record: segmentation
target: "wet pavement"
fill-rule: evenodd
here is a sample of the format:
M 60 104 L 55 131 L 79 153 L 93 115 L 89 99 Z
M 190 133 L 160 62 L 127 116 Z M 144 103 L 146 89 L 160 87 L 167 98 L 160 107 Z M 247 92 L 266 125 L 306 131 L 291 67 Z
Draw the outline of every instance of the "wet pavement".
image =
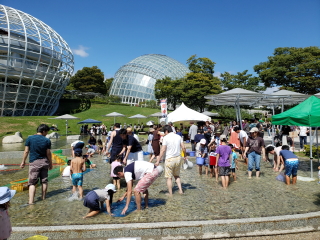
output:
M 261 170 L 261 177 L 248 179 L 245 164 L 240 160 L 236 183 L 232 181 L 228 189 L 224 190 L 221 186 L 221 179 L 218 184 L 214 178 L 205 175 L 199 176 L 196 164 L 191 170 L 181 170 L 181 176 L 182 184 L 185 194 L 180 195 L 176 186 L 174 188 L 174 194 L 171 198 L 166 195 L 167 189 L 164 174 L 155 181 L 149 189 L 150 204 L 149 208 L 140 212 L 134 212 L 134 202 L 132 202 L 132 211 L 121 217 L 112 217 L 104 212 L 92 218 L 81 219 L 88 211 L 79 200 L 70 201 L 71 191 L 71 179 L 64 177 L 58 177 L 49 182 L 49 188 L 46 201 L 40 200 L 40 188 L 37 188 L 35 205 L 24 206 L 28 200 L 28 191 L 17 193 L 13 199 L 10 209 L 11 221 L 13 226 L 65 225 L 76 224 L 127 223 L 150 222 L 185 221 L 200 220 L 232 219 L 286 215 L 320 211 L 320 186 L 317 181 L 309 182 L 298 181 L 296 186 L 288 186 L 281 182 L 276 180 L 277 173 L 273 172 L 270 163 L 262 163 Z M 83 186 L 85 193 L 97 188 L 103 188 L 113 180 L 110 176 L 110 165 L 100 156 L 96 154 L 92 161 L 97 164 L 98 168 L 85 174 Z M 301 161 L 298 173 L 299 176 L 310 177 L 309 161 L 306 159 Z M 124 203 L 116 203 L 117 199 L 122 196 L 125 190 L 125 183 L 122 179 L 122 189 L 114 195 L 113 209 L 118 212 Z M 188 158 L 195 163 L 195 158 Z M 313 176 L 318 176 L 315 171 Z

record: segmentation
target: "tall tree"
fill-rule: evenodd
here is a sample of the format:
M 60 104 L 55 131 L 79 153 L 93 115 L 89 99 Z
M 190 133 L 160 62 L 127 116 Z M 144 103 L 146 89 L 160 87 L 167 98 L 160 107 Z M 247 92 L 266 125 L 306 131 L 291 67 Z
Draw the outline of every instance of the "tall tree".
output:
M 173 109 L 175 109 L 178 102 L 179 104 L 181 96 L 183 90 L 182 89 L 182 83 L 183 83 L 182 79 L 179 79 L 173 80 L 169 77 L 165 77 L 165 78 L 157 80 L 155 84 L 155 98 L 158 99 L 167 99 L 168 104 L 172 104 Z
M 227 91 L 236 88 L 241 88 L 252 91 L 259 92 L 266 90 L 266 87 L 262 85 L 260 80 L 259 77 L 252 76 L 252 74 L 247 74 L 248 70 L 246 70 L 242 72 L 238 72 L 237 74 L 231 74 L 227 72 L 221 74 L 221 80 L 223 88 Z
M 272 56 L 268 57 L 268 61 L 259 64 L 254 66 L 254 70 L 259 74 L 259 76 L 266 87 L 280 86 L 284 89 L 292 90 L 298 92 L 308 94 L 314 94 L 320 92 L 320 51 L 319 47 L 312 46 L 310 47 L 300 48 L 292 47 L 276 48 Z
M 111 87 L 112 81 L 115 79 L 113 78 L 107 78 L 109 79 L 105 79 L 104 83 L 105 83 L 107 91 L 108 93 Z
M 105 84 L 104 81 L 104 75 L 102 71 L 96 66 L 92 66 L 94 67 L 85 67 L 81 70 L 78 70 L 76 74 L 70 78 L 70 85 L 72 85 L 74 89 L 83 92 L 91 92 L 105 94 L 107 93 L 107 89 Z
M 188 106 L 195 109 L 199 109 L 202 112 L 204 109 L 208 100 L 203 97 L 212 94 L 217 94 L 221 92 L 220 82 L 219 78 L 207 74 L 201 73 L 196 73 L 192 72 L 187 74 L 187 75 L 183 80 L 183 86 L 182 84 L 183 90 L 182 95 L 180 99 Z
M 213 76 L 215 63 L 208 58 L 199 58 L 198 59 L 196 55 L 192 55 L 187 61 L 188 67 L 191 72 L 187 74 L 184 79 L 183 86 L 183 90 L 181 98 L 182 101 L 189 106 L 196 109 L 200 109 L 200 111 L 203 111 L 205 107 L 205 102 L 207 101 L 204 96 L 213 94 L 217 94 L 221 92 L 221 83 L 219 78 Z

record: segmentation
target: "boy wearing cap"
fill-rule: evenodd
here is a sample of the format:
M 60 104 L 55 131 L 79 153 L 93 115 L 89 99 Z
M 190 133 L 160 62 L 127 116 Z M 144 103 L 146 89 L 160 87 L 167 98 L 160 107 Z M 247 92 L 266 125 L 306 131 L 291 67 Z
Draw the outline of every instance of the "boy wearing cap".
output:
M 10 199 L 15 195 L 16 191 L 17 190 L 11 190 L 7 187 L 0 187 L 0 239 L 4 239 L 4 240 L 10 237 L 12 230 L 10 219 L 8 212 L 8 208 L 10 207 Z
M 83 172 L 87 171 L 86 170 L 85 160 L 82 157 L 82 149 L 76 148 L 78 149 L 74 149 L 75 158 L 71 160 L 70 170 L 73 187 L 73 191 L 72 189 L 73 195 L 76 191 L 78 186 L 80 198 L 81 200 L 83 197 L 83 190 L 82 186 L 83 182 Z
M 87 215 L 82 218 L 86 218 L 91 217 L 97 215 L 101 210 L 103 206 L 103 203 L 105 200 L 106 204 L 106 209 L 108 213 L 108 214 L 112 216 L 111 209 L 113 194 L 116 192 L 115 185 L 111 184 L 109 184 L 104 188 L 106 189 L 99 189 L 91 191 L 85 196 L 83 204 L 84 206 L 89 208 L 90 209 Z
M 263 138 L 262 138 L 258 136 L 259 132 L 259 128 L 253 127 L 250 131 L 251 135 L 252 136 L 248 137 L 245 150 L 243 154 L 243 158 L 245 158 L 247 153 L 248 153 L 248 178 L 251 179 L 252 177 L 252 172 L 254 163 L 255 164 L 256 174 L 257 179 L 260 175 L 260 169 L 261 153 L 263 157 L 264 162 L 266 160 L 265 153 L 264 142 Z

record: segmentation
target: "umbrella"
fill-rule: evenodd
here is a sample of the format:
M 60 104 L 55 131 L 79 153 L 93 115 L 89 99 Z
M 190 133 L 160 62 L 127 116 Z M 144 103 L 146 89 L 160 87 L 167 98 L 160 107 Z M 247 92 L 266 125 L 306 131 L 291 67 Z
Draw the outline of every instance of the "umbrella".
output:
M 51 118 L 54 119 L 61 119 L 66 120 L 66 136 L 68 133 L 68 120 L 71 120 L 80 119 L 80 118 L 72 116 L 73 115 L 66 114 L 65 115 L 59 116 L 55 118 Z
M 154 113 L 148 116 L 151 117 L 158 117 L 158 123 L 160 123 L 160 118 L 162 117 L 162 113 L 161 112 L 158 112 Z
M 145 124 L 148 126 L 154 125 L 154 122 L 153 121 L 149 121 Z
M 140 123 L 139 120 L 142 118 L 148 118 L 146 116 L 139 114 L 135 115 L 130 117 L 128 117 L 132 119 L 137 118 L 138 120 L 138 123 Z
M 114 125 L 115 123 L 115 118 L 118 117 L 124 117 L 126 116 L 120 113 L 114 112 L 113 112 L 111 113 L 110 113 L 106 115 L 103 116 L 106 117 L 114 117 Z
M 97 120 L 91 119 L 87 119 L 85 120 L 84 120 L 80 122 L 77 123 L 79 124 L 83 124 L 90 123 L 94 124 L 95 123 L 102 123 L 102 122 Z

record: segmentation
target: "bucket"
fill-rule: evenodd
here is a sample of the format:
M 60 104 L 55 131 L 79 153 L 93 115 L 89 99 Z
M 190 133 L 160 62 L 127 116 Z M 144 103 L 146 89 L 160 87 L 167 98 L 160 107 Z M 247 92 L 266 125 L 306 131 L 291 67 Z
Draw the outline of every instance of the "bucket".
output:
M 187 160 L 186 159 L 186 164 L 185 162 L 183 166 L 185 170 L 188 169 L 192 169 L 193 165 L 193 163 Z
M 196 160 L 196 164 L 199 165 L 204 165 L 205 161 L 205 159 L 201 157 L 197 157 Z
M 216 165 L 216 159 L 217 161 L 216 156 L 210 156 L 210 160 L 209 164 L 212 165 Z
M 189 154 L 190 157 L 194 157 L 195 155 L 195 151 L 190 151 Z

